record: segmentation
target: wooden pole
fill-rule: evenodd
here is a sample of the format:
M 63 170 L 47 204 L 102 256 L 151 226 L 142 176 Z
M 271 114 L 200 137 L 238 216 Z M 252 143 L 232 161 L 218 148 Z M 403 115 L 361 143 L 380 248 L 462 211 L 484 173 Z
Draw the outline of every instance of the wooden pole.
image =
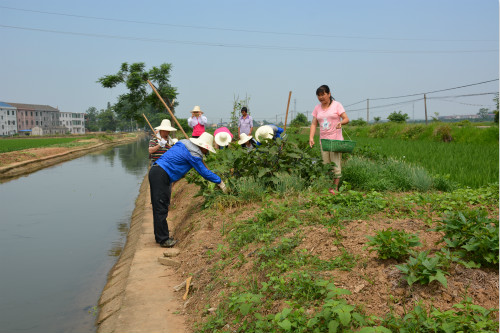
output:
M 284 132 L 286 131 L 287 121 L 288 113 L 290 102 L 292 91 L 290 91 L 289 94 L 288 102 L 286 112 L 285 123 L 284 128 Z
M 160 95 L 157 90 L 151 82 L 152 81 L 148 80 L 147 81 L 151 87 L 170 114 L 173 119 L 176 123 L 187 139 L 189 139 L 188 135 L 186 133 L 182 127 L 177 120 L 173 113 L 167 105 Z
M 426 94 L 424 94 L 424 99 L 425 115 L 425 122 L 426 126 L 428 124 L 427 111 L 426 98 Z
M 143 116 L 151 129 L 156 136 L 158 136 L 158 134 L 154 129 L 148 120 L 144 113 L 143 112 Z

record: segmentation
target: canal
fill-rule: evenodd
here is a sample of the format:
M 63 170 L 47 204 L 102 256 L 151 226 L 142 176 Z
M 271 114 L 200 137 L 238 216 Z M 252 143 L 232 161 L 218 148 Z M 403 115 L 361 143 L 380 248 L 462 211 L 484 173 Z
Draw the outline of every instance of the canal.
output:
M 125 242 L 130 220 L 137 196 L 148 167 L 147 140 L 136 142 L 93 153 L 37 172 L 0 185 L 0 332 L 49 332 L 53 333 L 80 332 L 95 332 L 96 305 L 107 279 L 107 274 L 115 263 Z

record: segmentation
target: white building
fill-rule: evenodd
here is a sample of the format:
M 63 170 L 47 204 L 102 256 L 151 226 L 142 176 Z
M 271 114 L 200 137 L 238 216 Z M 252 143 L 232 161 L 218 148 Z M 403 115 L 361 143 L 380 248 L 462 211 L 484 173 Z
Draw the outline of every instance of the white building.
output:
M 85 113 L 62 112 L 60 112 L 60 125 L 66 127 L 71 134 L 85 134 Z
M 17 133 L 17 117 L 16 113 L 17 113 L 16 107 L 12 106 L 9 104 L 0 101 L 0 136 L 9 136 L 13 135 Z

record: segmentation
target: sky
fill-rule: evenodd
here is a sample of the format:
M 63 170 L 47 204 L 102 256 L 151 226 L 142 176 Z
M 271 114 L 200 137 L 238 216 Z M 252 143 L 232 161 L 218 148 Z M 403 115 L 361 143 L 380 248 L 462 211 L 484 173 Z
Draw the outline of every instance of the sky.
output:
M 383 0 L 324 1 L 270 0 L 234 1 L 152 0 L 135 1 L 0 0 L 0 39 L 2 46 L 0 61 L 0 101 L 18 103 L 51 105 L 65 112 L 84 112 L 90 107 L 105 109 L 108 103 L 115 104 L 118 96 L 126 92 L 126 87 L 104 88 L 96 81 L 101 77 L 118 72 L 122 63 L 144 62 L 147 69 L 166 63 L 172 64 L 170 82 L 178 91 L 176 117 L 187 118 L 195 105 L 199 105 L 210 122 L 228 121 L 230 117 L 234 100 L 249 98 L 249 110 L 254 120 L 284 121 L 288 107 L 288 122 L 301 112 L 311 120 L 311 112 L 318 103 L 315 93 L 319 86 L 325 84 L 329 86 L 335 99 L 343 105 L 350 119 L 384 119 L 395 110 L 407 113 L 411 119 L 425 119 L 424 92 L 428 117 L 477 114 L 480 108 L 495 109 L 494 96 L 499 90 L 499 2 L 491 0 L 425 0 L 417 1 Z

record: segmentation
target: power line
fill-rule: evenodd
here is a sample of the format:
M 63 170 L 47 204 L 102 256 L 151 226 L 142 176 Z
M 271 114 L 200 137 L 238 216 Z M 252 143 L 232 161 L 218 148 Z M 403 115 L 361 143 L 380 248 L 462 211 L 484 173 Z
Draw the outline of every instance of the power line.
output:
M 386 50 L 373 50 L 351 49 L 334 49 L 312 48 L 286 46 L 264 45 L 233 44 L 227 43 L 196 42 L 192 41 L 172 40 L 137 37 L 98 34 L 63 31 L 5 25 L 0 25 L 1 28 L 6 28 L 42 32 L 69 35 L 103 38 L 140 41 L 160 43 L 185 44 L 187 45 L 210 46 L 217 47 L 257 49 L 271 50 L 292 51 L 319 52 L 342 53 L 372 53 L 413 54 L 415 53 L 420 54 L 438 54 L 442 53 L 446 54 L 455 53 L 470 53 L 493 52 L 498 52 L 498 50 L 466 50 L 444 51 L 408 51 Z
M 128 23 L 151 25 L 175 27 L 196 29 L 225 31 L 266 34 L 282 35 L 299 36 L 314 37 L 333 38 L 353 39 L 376 40 L 407 41 L 419 41 L 442 42 L 499 42 L 496 40 L 466 40 L 434 39 L 412 38 L 399 38 L 377 37 L 351 36 L 333 35 L 313 34 L 286 32 L 268 31 L 233 28 L 222 28 L 206 26 L 183 25 L 146 21 L 121 19 L 82 15 L 45 11 L 26 9 L 4 6 L 0 6 L 0 8 L 17 11 L 29 12 L 41 14 L 53 15 L 97 20 L 117 22 Z

